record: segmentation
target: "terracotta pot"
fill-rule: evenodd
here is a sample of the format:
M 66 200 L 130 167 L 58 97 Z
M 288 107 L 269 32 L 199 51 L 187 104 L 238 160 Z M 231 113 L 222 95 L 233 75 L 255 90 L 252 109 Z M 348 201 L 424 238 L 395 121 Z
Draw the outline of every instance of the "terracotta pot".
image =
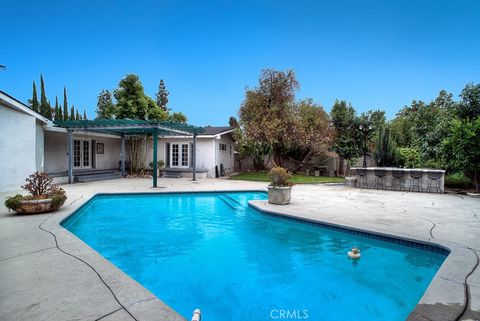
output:
M 33 214 L 50 212 L 55 210 L 61 207 L 64 203 L 66 199 L 62 202 L 58 204 L 53 203 L 51 198 L 44 199 L 38 199 L 26 200 L 22 200 L 19 205 L 15 210 L 15 212 L 23 214 Z
M 290 203 L 291 193 L 292 186 L 282 187 L 280 187 L 268 186 L 268 201 L 270 204 L 285 205 L 289 204 Z

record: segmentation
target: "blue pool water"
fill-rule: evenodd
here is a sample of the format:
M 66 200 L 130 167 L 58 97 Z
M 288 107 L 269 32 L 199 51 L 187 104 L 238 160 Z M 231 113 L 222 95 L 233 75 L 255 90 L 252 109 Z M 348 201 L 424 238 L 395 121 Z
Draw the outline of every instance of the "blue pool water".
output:
M 191 317 L 194 308 L 202 309 L 202 321 L 263 321 L 280 319 L 281 314 L 291 320 L 348 320 L 365 321 L 386 320 L 390 321 L 405 320 L 419 300 L 445 258 L 444 255 L 401 245 L 265 215 L 248 206 L 248 200 L 268 198 L 264 192 L 233 192 L 229 193 L 205 193 L 117 195 L 98 195 L 63 223 L 64 227 L 76 235 L 110 261 L 155 294 L 168 305 L 187 318 Z M 361 247 L 362 258 L 358 261 L 350 260 L 345 253 L 353 246 Z

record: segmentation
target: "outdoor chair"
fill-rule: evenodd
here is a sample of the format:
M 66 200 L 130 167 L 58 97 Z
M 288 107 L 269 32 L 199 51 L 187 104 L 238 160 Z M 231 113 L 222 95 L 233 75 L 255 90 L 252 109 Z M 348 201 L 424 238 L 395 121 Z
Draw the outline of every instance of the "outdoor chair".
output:
M 405 171 L 403 170 L 392 170 L 392 174 L 393 180 L 392 189 L 399 191 L 397 190 L 405 191 Z
M 356 170 L 356 174 L 357 178 L 356 185 L 357 188 L 366 188 L 368 189 L 367 170 L 362 168 L 357 168 Z
M 410 191 L 414 191 L 421 192 L 423 191 L 422 185 L 423 171 L 417 170 L 413 170 L 410 172 L 411 182 L 410 187 Z
M 375 183 L 374 188 L 377 189 L 386 189 L 386 170 L 380 169 L 376 169 L 374 170 L 375 176 Z
M 432 191 L 440 193 L 441 191 L 440 185 L 440 181 L 442 174 L 441 172 L 428 172 L 427 174 L 428 180 L 428 184 L 427 191 Z

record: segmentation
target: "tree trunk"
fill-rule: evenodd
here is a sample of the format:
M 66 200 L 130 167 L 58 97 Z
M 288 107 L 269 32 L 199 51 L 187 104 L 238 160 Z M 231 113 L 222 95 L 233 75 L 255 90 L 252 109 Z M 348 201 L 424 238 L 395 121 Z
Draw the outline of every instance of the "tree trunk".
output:
M 350 163 L 348 159 L 345 161 L 347 162 L 346 167 L 345 176 L 350 176 Z
M 480 189 L 479 184 L 480 184 L 479 179 L 480 181 L 480 174 L 477 170 L 476 168 L 474 171 L 474 180 L 476 193 L 479 193 Z
M 296 166 L 292 169 L 290 171 L 294 173 L 295 173 L 303 166 L 308 163 L 308 162 L 311 158 L 313 155 L 313 151 L 309 151 L 302 161 Z
M 283 161 L 281 155 L 281 150 L 280 146 L 276 145 L 273 145 L 272 151 L 273 149 L 273 155 L 275 166 L 278 166 L 283 167 Z
M 339 156 L 338 174 L 338 176 L 346 176 L 346 171 L 345 173 L 344 168 L 345 164 L 344 166 L 345 161 L 343 157 Z
M 145 169 L 146 151 L 146 146 L 147 142 L 146 137 L 132 137 L 129 144 L 130 148 L 130 170 L 132 174 L 136 174 L 141 172 Z

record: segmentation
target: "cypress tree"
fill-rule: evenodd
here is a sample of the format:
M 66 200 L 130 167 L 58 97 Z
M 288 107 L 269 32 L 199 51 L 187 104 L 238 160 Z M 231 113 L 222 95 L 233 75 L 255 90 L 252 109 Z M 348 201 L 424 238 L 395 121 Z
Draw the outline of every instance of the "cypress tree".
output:
M 64 119 L 62 108 L 62 105 L 59 105 L 59 118 L 57 119 L 61 120 L 65 120 Z
M 78 110 L 76 112 L 75 120 L 80 120 L 80 116 Z
M 73 104 L 70 111 L 70 116 L 69 120 L 75 120 L 75 110 Z
M 39 111 L 39 104 L 37 95 L 37 91 L 35 81 L 33 81 L 33 88 L 32 99 L 31 99 L 28 101 L 30 108 L 34 111 L 38 113 Z
M 48 102 L 47 99 L 45 91 L 45 87 L 42 73 L 41 76 L 41 90 L 40 109 L 40 114 L 49 119 L 53 118 L 52 117 L 51 112 L 51 107 Z
M 83 120 L 87 120 L 87 116 L 86 111 L 84 108 Z
M 64 113 L 63 111 L 64 120 L 68 120 L 69 119 L 68 106 L 67 98 L 66 87 L 64 87 L 64 103 L 63 107 Z
M 60 118 L 60 112 L 58 104 L 58 97 L 56 96 L 54 111 L 54 118 L 55 120 L 59 120 Z
M 49 117 L 46 118 L 50 118 L 48 119 L 53 120 L 54 116 L 54 109 L 51 104 L 50 100 L 48 98 L 48 110 L 47 112 Z

